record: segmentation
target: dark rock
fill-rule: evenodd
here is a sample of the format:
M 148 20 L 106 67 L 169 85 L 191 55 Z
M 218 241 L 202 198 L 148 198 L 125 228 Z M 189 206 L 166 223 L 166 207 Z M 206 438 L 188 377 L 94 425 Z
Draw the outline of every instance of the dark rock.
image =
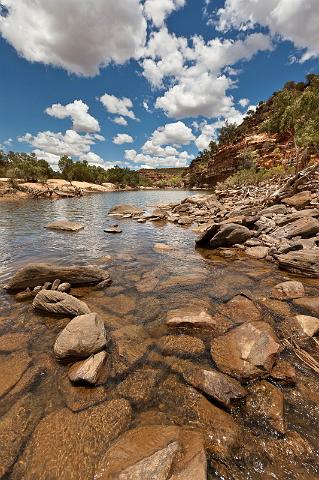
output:
M 231 223 L 222 227 L 211 239 L 209 243 L 211 248 L 216 248 L 224 246 L 232 246 L 236 244 L 241 244 L 246 242 L 250 237 L 251 239 L 252 234 L 248 228 L 234 223 Z
M 104 229 L 104 232 L 109 233 L 122 233 L 122 230 L 118 227 L 110 227 L 106 229 Z
M 294 384 L 296 380 L 296 371 L 295 367 L 288 362 L 284 360 L 278 360 L 275 365 L 271 371 L 270 375 L 274 380 L 279 381 L 285 384 Z
M 220 227 L 220 224 L 216 223 L 213 224 L 208 226 L 204 232 L 202 234 L 196 241 L 196 245 L 199 246 L 206 246 L 213 237 L 218 231 Z
M 52 282 L 58 278 L 63 282 L 67 282 L 74 286 L 94 284 L 98 283 L 103 280 L 110 278 L 107 272 L 95 266 L 93 267 L 87 266 L 65 267 L 41 263 L 31 263 L 17 271 L 15 275 L 10 279 L 5 287 L 8 290 L 22 290 L 26 288 L 32 288 L 36 286 L 42 285 L 46 282 Z

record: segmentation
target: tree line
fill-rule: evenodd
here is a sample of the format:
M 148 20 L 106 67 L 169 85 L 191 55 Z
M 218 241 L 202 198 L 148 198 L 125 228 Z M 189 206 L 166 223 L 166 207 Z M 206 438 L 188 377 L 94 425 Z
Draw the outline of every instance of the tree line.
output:
M 135 171 L 117 166 L 107 170 L 100 166 L 91 165 L 86 161 L 75 161 L 71 158 L 67 156 L 62 156 L 59 161 L 59 171 L 54 171 L 47 161 L 43 159 L 38 159 L 34 153 L 24 153 L 10 152 L 6 153 L 0 150 L 0 177 L 5 177 L 16 181 L 20 179 L 26 182 L 44 182 L 50 178 L 61 178 L 71 182 L 74 181 L 80 181 L 98 184 L 107 183 L 113 183 L 119 185 L 135 187 L 143 185 L 145 186 L 149 185 L 149 181 Z

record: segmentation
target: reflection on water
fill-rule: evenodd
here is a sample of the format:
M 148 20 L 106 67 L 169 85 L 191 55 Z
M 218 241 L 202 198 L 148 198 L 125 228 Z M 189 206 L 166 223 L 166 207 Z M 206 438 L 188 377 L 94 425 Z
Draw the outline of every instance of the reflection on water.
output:
M 0 380 L 0 388 L 6 381 L 10 388 L 0 399 L 0 434 L 3 415 L 14 411 L 19 402 L 26 402 L 32 418 L 17 429 L 26 428 L 25 439 L 14 440 L 19 446 L 12 461 L 18 460 L 7 477 L 11 480 L 44 478 L 37 469 L 44 465 L 43 457 L 50 455 L 44 444 L 37 447 L 28 439 L 40 418 L 46 418 L 51 412 L 61 412 L 69 418 L 69 410 L 86 412 L 89 407 L 114 398 L 129 398 L 133 407 L 133 425 L 176 423 L 180 425 L 193 424 L 192 412 L 181 412 L 177 404 L 182 398 L 170 402 L 168 387 L 176 382 L 158 356 L 160 339 L 168 333 L 165 323 L 166 314 L 170 310 L 187 306 L 200 306 L 213 315 L 220 305 L 240 293 L 247 295 L 260 305 L 265 319 L 278 329 L 285 316 L 292 317 L 294 308 L 287 303 L 269 300 L 271 288 L 286 278 L 275 266 L 234 255 L 227 259 L 208 251 L 194 249 L 195 234 L 191 230 L 164 223 L 139 224 L 130 219 L 118 219 L 106 216 L 110 206 L 119 203 L 128 203 L 147 208 L 161 202 L 176 202 L 195 192 L 151 192 L 147 191 L 104 194 L 52 202 L 46 200 L 0 203 L 0 282 L 6 279 L 18 266 L 31 261 L 52 261 L 68 264 L 95 264 L 109 271 L 113 281 L 112 286 L 104 291 L 97 291 L 91 288 L 77 289 L 73 291 L 104 319 L 109 334 L 113 331 L 132 324 L 143 327 L 153 342 L 137 365 L 124 374 L 114 376 L 103 386 L 91 389 L 72 386 L 66 376 L 67 368 L 57 363 L 52 354 L 52 348 L 58 334 L 69 321 L 33 312 L 30 303 L 17 303 L 13 297 L 0 292 L 0 337 L 8 350 L 0 350 L 4 362 L 10 350 L 14 356 L 11 377 Z M 244 440 L 231 447 L 227 457 L 219 455 L 218 440 L 211 439 L 210 449 L 214 452 L 209 459 L 210 479 L 263 480 L 267 478 L 304 480 L 318 478 L 318 459 L 307 453 L 306 440 L 315 448 L 319 430 L 319 391 L 317 378 L 291 355 L 284 353 L 284 357 L 297 366 L 298 388 L 279 385 L 286 398 L 286 419 L 289 431 L 283 439 L 274 437 L 261 426 L 247 421 L 243 408 L 234 409 L 232 416 L 241 428 L 241 436 Z M 43 228 L 47 223 L 64 218 L 83 223 L 86 229 L 76 233 L 50 231 Z M 213 368 L 210 353 L 210 338 L 207 332 L 191 333 L 204 341 L 206 352 L 191 361 L 206 367 Z M 86 464 L 83 471 L 94 471 L 94 447 L 90 444 L 78 447 L 86 453 Z M 115 236 L 103 232 L 106 225 L 120 223 L 123 233 Z M 168 244 L 174 248 L 164 253 L 153 249 L 155 242 Z M 69 457 L 72 466 L 74 442 L 70 442 L 62 456 Z M 44 442 L 49 445 L 56 440 L 50 437 L 50 423 Z M 232 437 L 228 431 L 221 452 Z M 27 476 L 27 468 L 31 463 L 35 471 Z M 115 356 L 112 343 L 107 349 Z M 6 442 L 15 444 L 10 435 Z M 180 385 L 177 381 L 176 396 Z

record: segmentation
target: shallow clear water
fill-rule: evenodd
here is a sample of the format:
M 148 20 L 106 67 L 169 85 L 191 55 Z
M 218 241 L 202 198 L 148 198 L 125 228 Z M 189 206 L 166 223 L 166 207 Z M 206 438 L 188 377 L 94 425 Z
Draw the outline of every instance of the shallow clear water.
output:
M 285 302 L 269 302 L 271 288 L 288 277 L 271 264 L 251 260 L 237 254 L 227 259 L 214 252 L 194 249 L 195 234 L 191 229 L 161 222 L 140 224 L 133 220 L 108 217 L 107 212 L 114 204 L 127 203 L 149 209 L 159 203 L 177 202 L 197 192 L 175 191 L 147 191 L 96 194 L 81 198 L 54 201 L 42 200 L 0 202 L 0 283 L 4 282 L 18 267 L 31 261 L 50 261 L 62 264 L 92 264 L 108 270 L 112 278 L 112 287 L 99 292 L 91 288 L 76 289 L 74 293 L 87 303 L 91 310 L 108 319 L 110 330 L 131 324 L 143 326 L 154 342 L 151 350 L 136 367 L 137 370 L 150 368 L 159 370 L 160 378 L 151 399 L 141 404 L 133 404 L 133 425 L 165 423 L 191 424 L 192 418 L 180 420 L 172 405 L 172 411 L 161 411 L 163 401 L 158 393 L 170 372 L 152 354 L 158 352 L 157 341 L 168 333 L 165 324 L 166 313 L 170 310 L 191 305 L 200 305 L 213 314 L 220 304 L 241 293 L 248 295 L 262 308 L 264 317 L 277 330 L 286 315 L 293 315 L 293 307 Z M 0 340 L 9 334 L 25 335 L 29 341 L 22 351 L 31 357 L 31 366 L 13 388 L 0 399 L 0 431 L 2 416 L 30 391 L 32 395 L 32 411 L 41 413 L 40 418 L 66 407 L 76 409 L 83 401 L 84 409 L 114 397 L 117 385 L 132 374 L 134 370 L 109 381 L 97 390 L 71 386 L 66 376 L 67 367 L 57 363 L 52 352 L 55 339 L 68 320 L 55 318 L 34 312 L 30 302 L 17 303 L 15 298 L 0 290 Z M 208 458 L 210 479 L 242 480 L 287 479 L 305 480 L 318 478 L 318 459 L 282 458 L 289 455 L 289 446 L 266 431 L 262 425 L 254 425 L 247 418 L 243 404 L 232 412 L 232 416 L 242 429 L 242 439 L 228 459 L 212 456 Z M 289 432 L 297 432 L 316 448 L 319 429 L 319 379 L 292 355 L 284 352 L 283 356 L 297 367 L 298 389 L 278 385 L 284 393 L 286 401 L 285 414 Z M 76 233 L 52 231 L 43 228 L 48 222 L 64 219 L 81 222 L 86 228 Z M 206 353 L 193 362 L 213 368 L 209 352 L 211 339 L 208 335 L 197 332 L 206 345 Z M 124 233 L 113 235 L 104 233 L 104 228 L 117 222 Z M 175 248 L 171 251 L 159 252 L 153 249 L 155 243 L 164 243 Z M 15 462 L 25 461 L 24 450 L 29 444 L 30 438 L 19 449 Z M 317 284 L 311 281 L 303 281 L 311 294 L 318 294 Z M 23 478 L 10 466 L 7 478 L 18 480 Z M 2 351 L 0 357 L 4 361 L 9 352 Z M 41 376 L 35 374 L 40 367 Z M 32 381 L 24 377 L 29 374 Z

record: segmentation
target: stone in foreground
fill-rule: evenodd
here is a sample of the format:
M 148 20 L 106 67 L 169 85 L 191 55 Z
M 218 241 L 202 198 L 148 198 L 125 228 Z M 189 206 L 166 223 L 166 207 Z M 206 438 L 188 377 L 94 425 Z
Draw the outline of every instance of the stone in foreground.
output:
M 207 466 L 202 434 L 194 430 L 181 428 L 174 426 L 145 426 L 128 431 L 113 444 L 101 459 L 95 473 L 95 478 L 102 480 L 118 479 L 129 480 L 180 480 L 185 479 L 207 480 Z
M 313 317 L 314 316 L 301 315 L 297 315 L 295 318 L 300 327 L 304 334 L 311 337 L 316 335 L 319 331 L 319 318 Z
M 185 308 L 173 310 L 168 312 L 167 317 L 166 323 L 168 327 L 181 327 L 204 328 L 216 327 L 216 322 L 211 315 L 204 310 L 194 307 L 185 307 Z
M 34 309 L 60 315 L 73 316 L 84 315 L 90 313 L 90 310 L 86 304 L 82 301 L 66 293 L 55 291 L 41 290 L 35 297 L 32 305 Z
M 79 358 L 86 358 L 102 350 L 106 345 L 106 335 L 103 321 L 100 319 L 96 313 L 92 313 L 78 316 L 71 321 L 69 323 L 60 334 L 57 339 L 54 346 L 54 353 L 58 359 Z
M 44 418 L 38 425 L 21 457 L 21 461 L 17 462 L 12 473 L 12 480 L 83 480 L 94 479 L 94 467 L 109 446 L 128 426 L 131 420 L 131 409 L 129 404 L 126 400 L 120 399 L 103 403 L 79 413 L 74 413 L 66 408 L 55 411 Z
M 248 228 L 235 223 L 231 223 L 221 227 L 220 229 L 213 237 L 210 241 L 209 244 L 211 248 L 216 248 L 226 246 L 232 246 L 236 244 L 242 244 L 246 241 L 251 238 L 252 234 Z
M 239 379 L 250 379 L 259 377 L 270 371 L 278 355 L 282 348 L 271 326 L 265 322 L 257 321 L 256 322 L 246 323 L 234 329 L 228 333 L 213 340 L 211 350 L 212 357 L 221 371 Z
M 60 221 L 57 221 L 50 223 L 45 226 L 45 228 L 55 230 L 67 231 L 72 232 L 76 232 L 82 229 L 84 229 L 84 225 L 78 224 L 80 223 L 64 220 Z
M 305 296 L 305 291 L 304 287 L 302 283 L 297 281 L 288 281 L 279 284 L 275 286 L 272 290 L 272 297 L 280 300 L 300 298 Z
M 95 266 L 76 266 L 66 267 L 43 263 L 30 263 L 16 272 L 14 276 L 10 279 L 5 287 L 8 291 L 22 290 L 35 287 L 39 285 L 43 285 L 47 282 L 54 282 L 57 278 L 60 279 L 61 283 L 69 283 L 73 286 L 77 286 L 95 284 L 110 278 L 109 274 L 105 271 Z
M 74 364 L 69 368 L 68 376 L 71 381 L 75 383 L 79 383 L 83 382 L 95 385 L 98 383 L 99 377 L 107 356 L 107 354 L 104 350 L 100 352 L 91 356 L 87 359 L 83 361 Z

